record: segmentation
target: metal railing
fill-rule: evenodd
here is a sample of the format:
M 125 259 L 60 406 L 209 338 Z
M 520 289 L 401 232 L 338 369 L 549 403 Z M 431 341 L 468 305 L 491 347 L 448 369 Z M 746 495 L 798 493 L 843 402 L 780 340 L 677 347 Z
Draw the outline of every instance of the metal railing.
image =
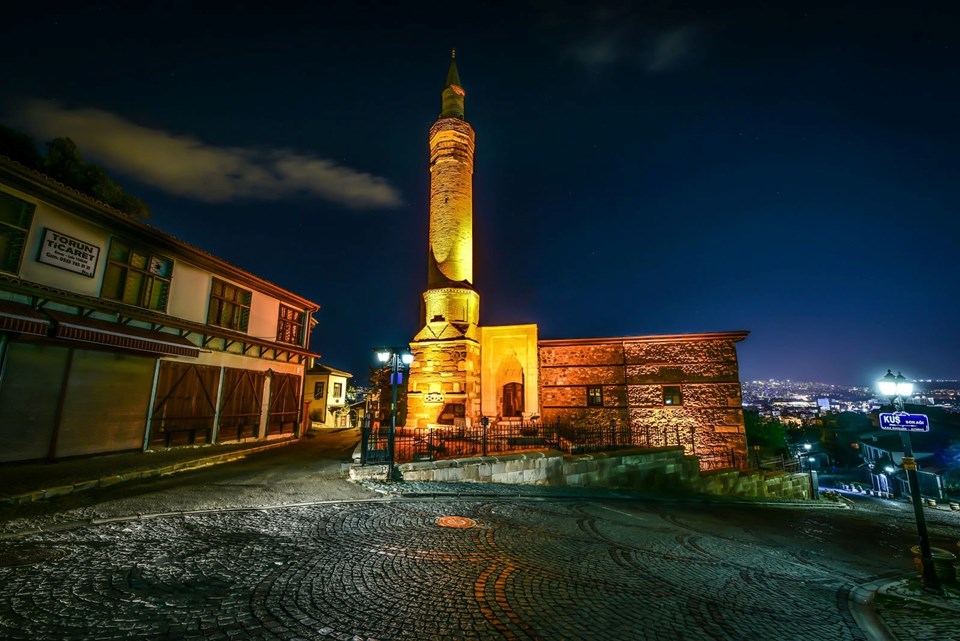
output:
M 728 448 L 719 452 L 714 451 L 709 454 L 702 454 L 698 455 L 701 471 L 733 468 L 740 470 L 745 470 L 750 468 L 751 461 L 747 455 L 732 448 Z
M 541 449 L 555 449 L 571 455 L 640 447 L 683 446 L 688 453 L 699 455 L 701 470 L 731 468 L 746 469 L 749 465 L 746 454 L 732 450 L 699 454 L 695 450 L 692 433 L 686 438 L 671 430 L 670 435 L 656 435 L 653 430 L 633 430 L 628 426 L 613 422 L 607 426 L 581 425 L 560 422 L 528 421 L 501 421 L 487 425 L 458 425 L 421 429 L 398 428 L 394 440 L 394 462 L 400 463 L 480 456 Z M 361 462 L 365 464 L 382 464 L 390 461 L 389 444 L 389 426 L 371 428 L 364 426 L 362 430 Z

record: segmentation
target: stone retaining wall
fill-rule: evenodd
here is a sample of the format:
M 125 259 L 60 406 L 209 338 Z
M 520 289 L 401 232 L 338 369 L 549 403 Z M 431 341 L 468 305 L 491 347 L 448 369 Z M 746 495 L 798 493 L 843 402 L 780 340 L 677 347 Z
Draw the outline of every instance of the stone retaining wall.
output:
M 547 451 L 545 452 L 531 452 L 494 456 L 457 459 L 401 464 L 398 468 L 404 481 L 472 482 L 563 486 L 563 459 L 559 452 Z
M 573 456 L 564 456 L 561 452 L 551 450 L 482 457 L 401 464 L 397 468 L 404 481 L 465 482 L 539 485 L 562 487 L 594 487 L 685 492 L 752 497 L 809 499 L 809 480 L 807 475 L 752 471 L 725 470 L 700 472 L 696 457 L 685 456 L 681 447 L 665 447 Z

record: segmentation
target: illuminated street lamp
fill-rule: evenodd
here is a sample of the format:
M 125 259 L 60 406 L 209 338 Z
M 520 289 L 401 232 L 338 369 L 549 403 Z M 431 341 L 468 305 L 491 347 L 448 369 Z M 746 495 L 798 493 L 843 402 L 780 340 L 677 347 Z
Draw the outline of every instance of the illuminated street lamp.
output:
M 903 412 L 903 396 L 911 396 L 913 391 L 913 383 L 907 379 L 899 372 L 895 377 L 889 368 L 887 372 L 878 382 L 878 387 L 881 393 L 887 397 L 891 398 L 897 411 Z
M 814 470 L 813 463 L 817 461 L 817 457 L 811 456 L 813 444 L 807 443 L 802 444 L 802 450 L 798 450 L 797 457 L 801 473 L 805 471 L 803 463 L 803 453 L 807 454 L 806 460 L 807 460 L 806 470 L 809 476 L 810 492 L 811 499 L 819 499 L 818 483 L 817 475 Z
M 935 571 L 925 520 L 918 476 L 909 431 L 900 431 L 904 452 L 902 463 L 907 475 L 919 536 L 922 568 L 921 575 L 921 585 L 929 591 L 941 592 L 941 587 Z M 890 369 L 877 383 L 880 393 L 889 398 L 894 406 L 895 414 L 905 414 L 903 396 L 911 396 L 913 391 L 913 383 L 905 378 L 899 371 L 895 377 Z
M 387 480 L 393 480 L 394 476 L 395 454 L 395 444 L 398 386 L 402 383 L 403 374 L 402 369 L 414 361 L 414 356 L 408 352 L 401 352 L 395 348 L 381 348 L 376 351 L 377 359 L 385 365 L 389 362 L 391 369 L 390 381 L 392 390 L 391 415 L 390 429 L 388 435 L 388 469 Z

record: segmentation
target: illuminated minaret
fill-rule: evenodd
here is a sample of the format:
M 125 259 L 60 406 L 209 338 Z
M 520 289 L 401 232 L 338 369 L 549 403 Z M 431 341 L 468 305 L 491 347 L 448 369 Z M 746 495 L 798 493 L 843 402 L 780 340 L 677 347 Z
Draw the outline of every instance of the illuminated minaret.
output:
M 428 424 L 448 422 L 450 416 L 475 420 L 479 418 L 479 348 L 477 327 L 479 320 L 479 296 L 473 288 L 473 238 L 472 183 L 475 136 L 473 129 L 464 118 L 465 93 L 458 74 L 454 52 L 443 91 L 440 116 L 429 131 L 430 167 L 430 194 L 427 289 L 421 297 L 421 328 L 410 345 L 416 361 L 411 365 L 409 386 L 407 426 L 424 427 Z
M 472 282 L 472 180 L 475 133 L 464 118 L 464 103 L 465 93 L 461 86 L 455 60 L 452 59 L 445 86 L 442 93 L 442 112 L 429 134 L 431 183 L 429 240 L 430 246 L 428 284 L 430 288 L 467 284 Z
M 465 92 L 461 86 L 456 63 L 453 57 L 442 94 L 442 109 L 439 117 L 429 131 L 430 165 L 430 195 L 427 291 L 423 295 L 421 322 L 423 328 L 414 340 L 474 337 L 479 313 L 479 297 L 473 289 L 473 241 L 472 182 L 475 134 L 464 118 L 464 104 Z

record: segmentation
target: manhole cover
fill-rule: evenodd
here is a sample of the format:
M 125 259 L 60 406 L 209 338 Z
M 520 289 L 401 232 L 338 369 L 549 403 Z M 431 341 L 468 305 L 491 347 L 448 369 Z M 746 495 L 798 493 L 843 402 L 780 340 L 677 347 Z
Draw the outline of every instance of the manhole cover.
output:
M 39 547 L 22 547 L 8 549 L 0 552 L 0 567 L 11 567 L 32 565 L 48 561 L 53 561 L 61 558 L 67 555 L 66 551 L 53 548 Z
M 473 528 L 477 523 L 472 519 L 460 516 L 444 516 L 438 518 L 436 522 L 440 527 L 461 528 L 459 529 L 468 528 Z

